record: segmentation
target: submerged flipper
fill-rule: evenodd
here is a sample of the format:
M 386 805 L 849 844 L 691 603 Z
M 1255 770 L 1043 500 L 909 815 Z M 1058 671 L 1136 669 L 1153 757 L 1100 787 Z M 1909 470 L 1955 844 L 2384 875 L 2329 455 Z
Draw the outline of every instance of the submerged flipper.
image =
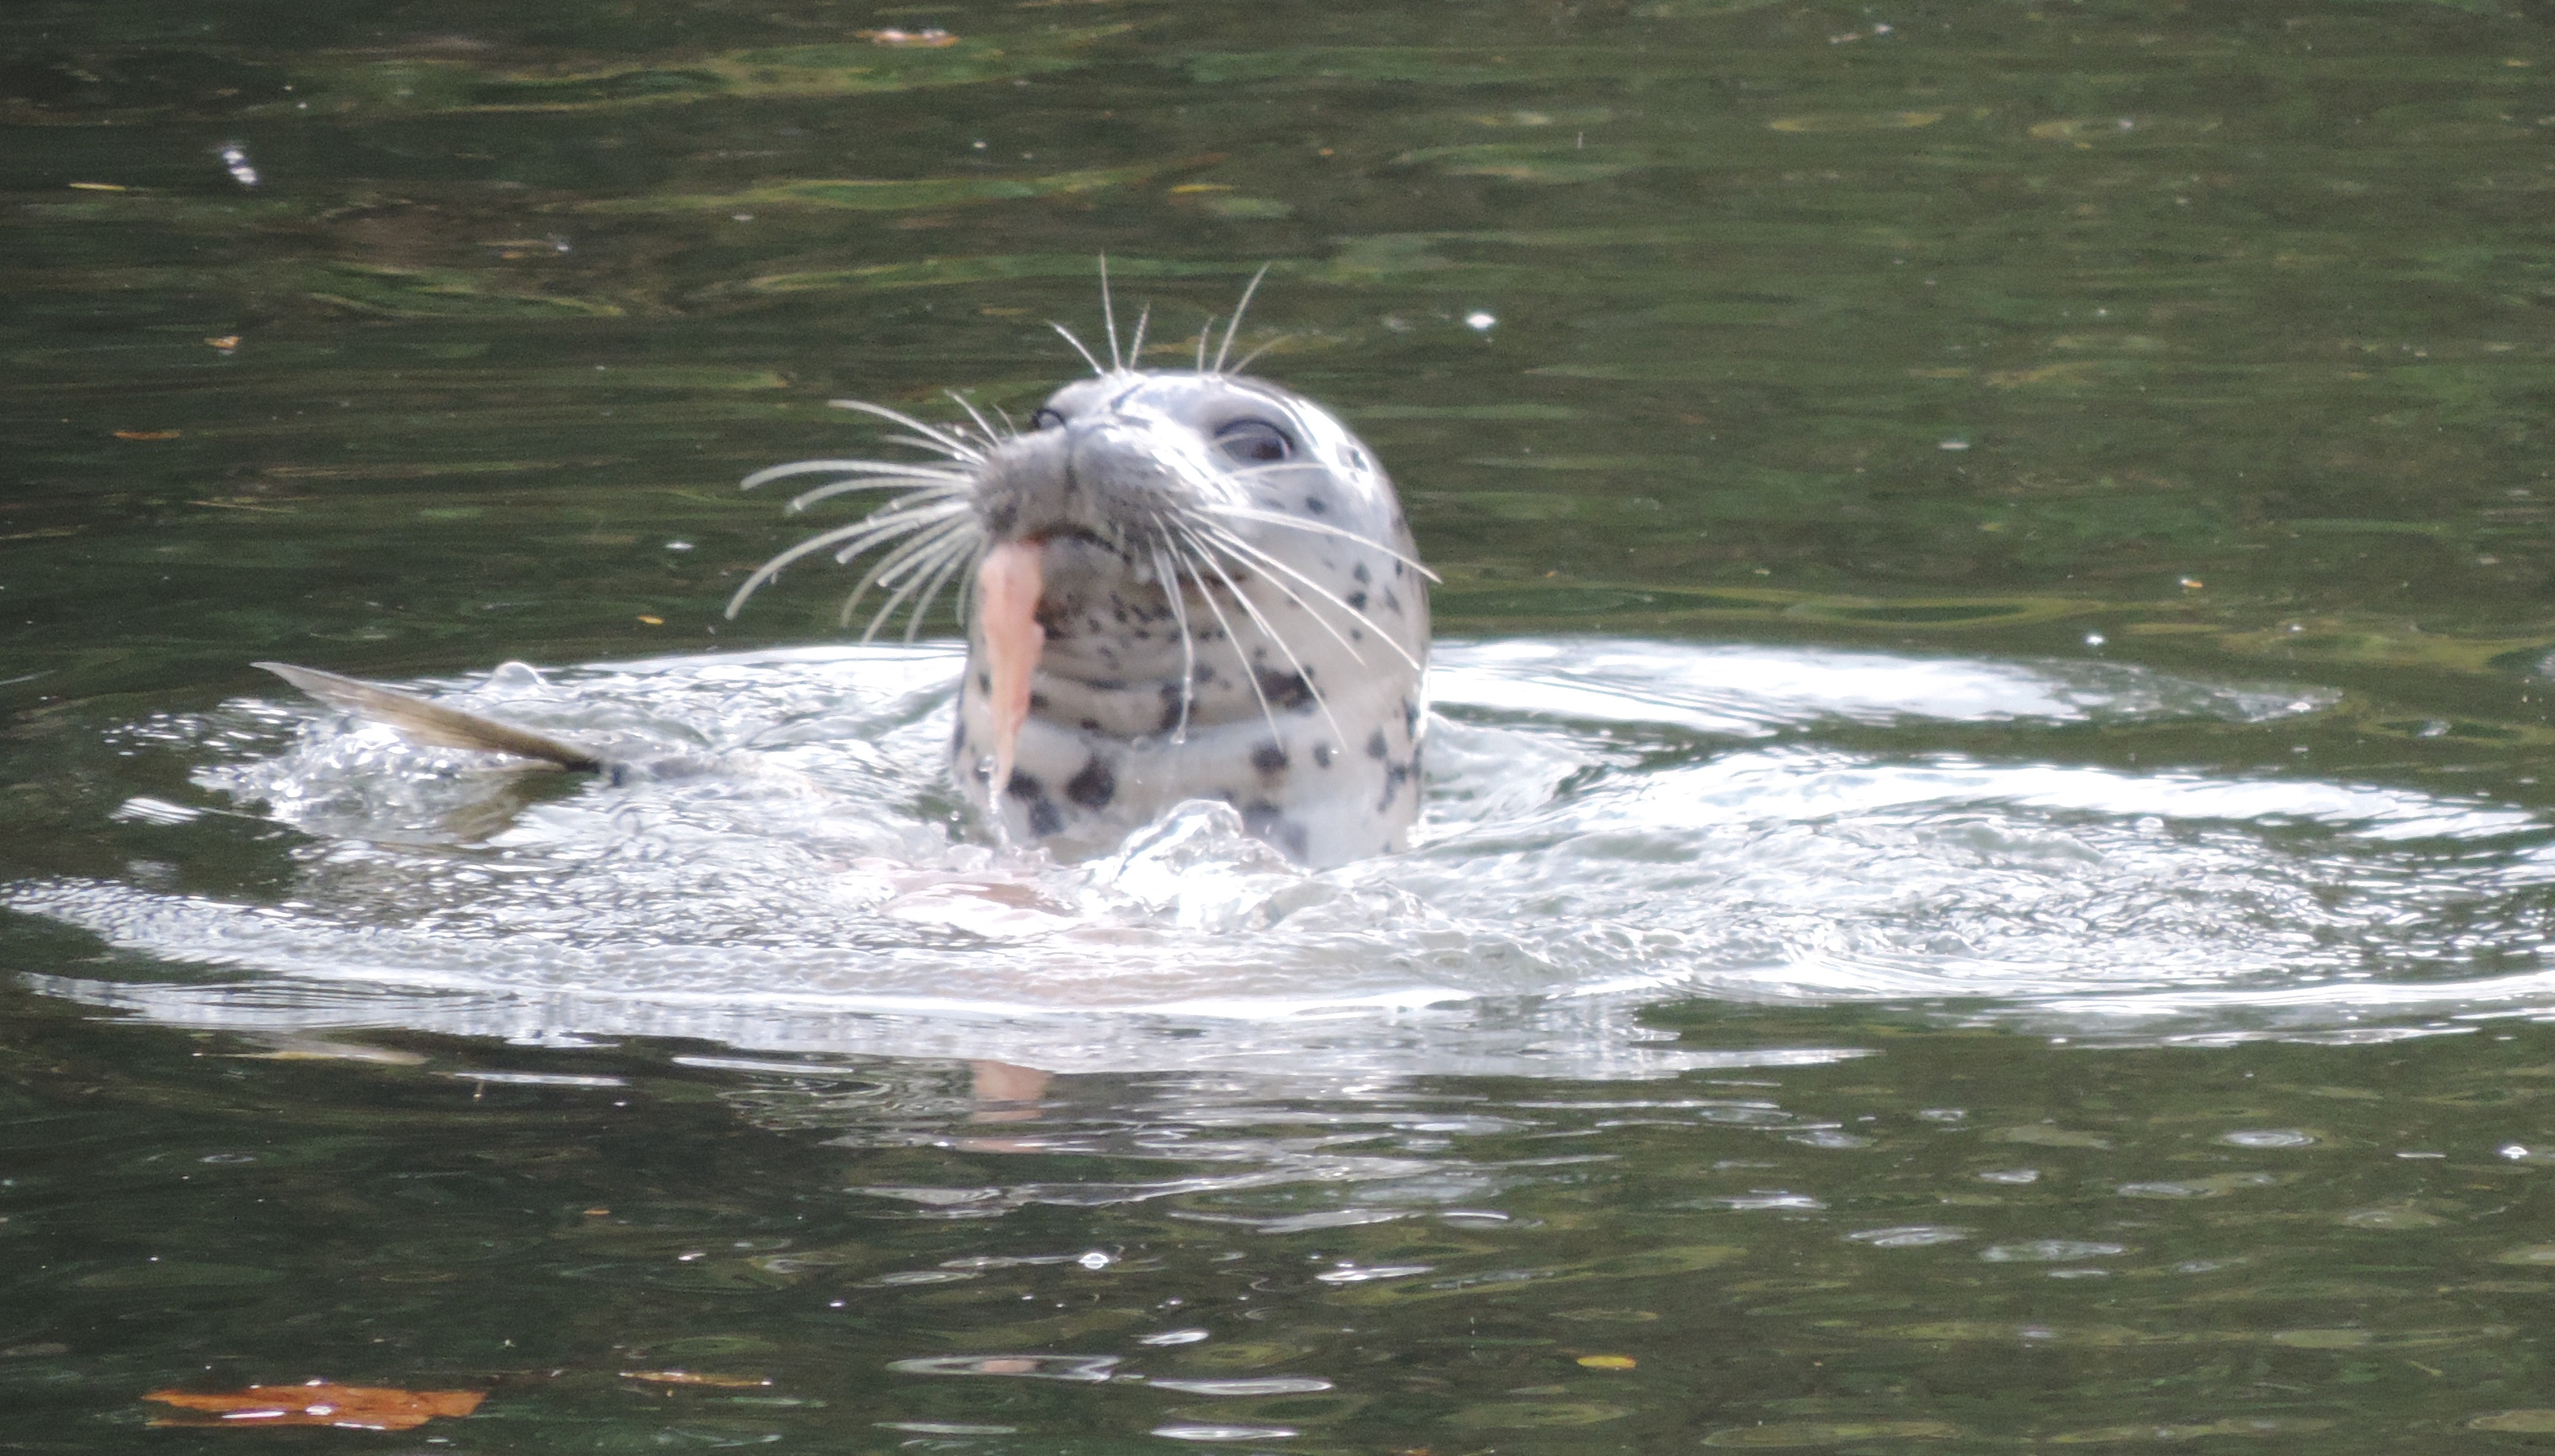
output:
M 552 738 L 443 706 L 406 692 L 330 672 L 273 662 L 261 662 L 251 665 L 277 675 L 317 700 L 388 725 L 421 745 L 500 753 L 570 772 L 600 772 L 609 767 L 605 761 L 584 750 Z

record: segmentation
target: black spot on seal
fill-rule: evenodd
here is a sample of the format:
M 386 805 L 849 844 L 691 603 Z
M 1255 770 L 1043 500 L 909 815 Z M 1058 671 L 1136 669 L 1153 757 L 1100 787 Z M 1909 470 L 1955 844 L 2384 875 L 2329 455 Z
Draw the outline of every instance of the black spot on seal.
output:
M 1288 756 L 1282 748 L 1274 742 L 1264 744 L 1253 750 L 1250 760 L 1255 770 L 1265 777 L 1275 776 L 1285 771 L 1289 764 Z
M 1273 709 L 1290 712 L 1304 711 L 1311 708 L 1315 701 L 1311 686 L 1302 673 L 1262 670 L 1257 674 L 1262 693 Z
M 1024 800 L 1029 806 L 1029 827 L 1034 835 L 1043 837 L 1060 831 L 1063 826 L 1062 814 L 1048 795 L 1042 784 L 1034 777 L 1015 771 L 1005 790 L 1010 796 Z
M 1069 800 L 1086 808 L 1095 810 L 1106 807 L 1114 798 L 1117 787 L 1113 772 L 1096 754 L 1065 786 L 1064 792 Z
M 1254 836 L 1274 844 L 1299 860 L 1306 857 L 1309 832 L 1302 823 L 1287 818 L 1278 805 L 1264 801 L 1256 801 L 1241 808 L 1246 830 Z

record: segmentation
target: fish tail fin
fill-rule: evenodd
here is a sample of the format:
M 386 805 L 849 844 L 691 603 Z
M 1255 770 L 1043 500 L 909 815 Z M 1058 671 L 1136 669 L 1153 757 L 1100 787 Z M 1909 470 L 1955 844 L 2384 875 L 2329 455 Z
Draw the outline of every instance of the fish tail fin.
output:
M 605 762 L 589 752 L 548 736 L 437 704 L 410 693 L 322 670 L 272 662 L 259 662 L 251 665 L 273 673 L 316 700 L 388 725 L 412 741 L 425 745 L 504 754 L 571 772 L 597 772 L 608 768 Z

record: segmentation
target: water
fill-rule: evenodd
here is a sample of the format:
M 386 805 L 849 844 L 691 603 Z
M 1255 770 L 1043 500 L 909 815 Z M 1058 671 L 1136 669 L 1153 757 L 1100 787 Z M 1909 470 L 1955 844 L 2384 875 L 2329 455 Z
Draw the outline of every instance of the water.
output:
M 1668 998 L 1959 1003 L 1952 1020 L 2048 1022 L 2085 1031 L 2387 1026 L 2442 1008 L 2532 1009 L 2552 995 L 2531 916 L 2549 888 L 2548 825 L 2494 801 L 2315 778 L 2068 763 L 2067 733 L 2215 729 L 2232 739 L 2288 735 L 2334 703 L 2316 689 L 2211 685 L 2112 664 L 1943 659 L 1627 641 L 1512 639 L 1440 648 L 1430 812 L 1411 852 L 1313 875 L 1247 839 L 1231 809 L 1197 805 L 1095 864 L 1061 864 L 973 842 L 942 786 L 955 648 L 802 650 L 667 659 L 544 677 L 518 665 L 455 695 L 455 704 L 598 744 L 651 771 L 559 790 L 453 750 L 412 748 L 387 729 L 256 699 L 138 725 L 128 737 L 193 759 L 204 807 L 136 795 L 117 814 L 176 836 L 270 839 L 278 822 L 304 831 L 283 900 L 179 895 L 142 877 L 27 884 L 11 903 L 166 962 L 251 969 L 269 977 L 147 985 L 48 976 L 42 990 L 190 1025 L 297 1030 L 378 1022 L 507 1037 L 699 1036 L 751 1048 L 975 1056 L 1062 1071 L 1290 1068 L 1313 1079 L 1445 1072 L 1650 1078 L 1734 1058 L 1658 1047 L 1630 1012 Z M 1859 749 L 1823 740 L 1848 722 L 1913 743 Z M 2006 736 L 1998 753 L 1963 752 L 1962 733 Z
M 2485 4 L 1400 7 L 1072 5 L 320 8 L 281 1 L 202 14 L 119 3 L 23 6 L 0 31 L 0 406 L 12 443 L 0 505 L 0 1380 L 15 1441 L 50 1450 L 207 1449 L 262 1437 L 146 1430 L 152 1391 L 313 1381 L 488 1394 L 383 1449 L 1283 1450 L 2509 1447 L 2547 1433 L 2550 837 L 2543 202 L 2554 57 L 2535 9 Z M 1270 263 L 1248 335 L 1271 376 L 1338 407 L 1395 470 L 1440 590 L 1427 815 L 1408 854 L 1306 875 L 1198 810 L 1096 862 L 1060 866 L 970 841 L 939 774 L 952 649 L 836 646 L 834 581 L 800 570 L 724 622 L 734 583 L 800 529 L 736 478 L 872 437 L 826 398 L 1030 406 L 1073 365 L 1043 320 L 1092 329 L 1099 254 L 1178 348 Z M 335 718 L 245 666 L 269 658 L 404 682 L 653 765 L 616 782 L 504 773 Z

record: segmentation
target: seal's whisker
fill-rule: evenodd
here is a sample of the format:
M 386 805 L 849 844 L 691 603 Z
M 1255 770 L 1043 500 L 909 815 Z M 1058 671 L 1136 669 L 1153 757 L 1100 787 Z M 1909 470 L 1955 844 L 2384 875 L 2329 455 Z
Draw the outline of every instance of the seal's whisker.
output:
M 858 524 L 865 529 L 860 539 L 844 541 L 835 552 L 836 562 L 844 564 L 876 546 L 932 528 L 953 518 L 967 514 L 973 507 L 962 501 L 929 506 L 908 506 L 903 502 L 873 513 Z
M 953 572 L 964 566 L 972 565 L 983 554 L 984 543 L 979 539 L 971 543 L 957 542 L 946 550 L 942 563 L 925 587 L 915 606 L 904 636 L 904 641 L 910 644 L 915 641 L 933 603 Z M 960 625 L 964 627 L 963 596 L 961 600 Z
M 877 546 L 929 530 L 947 519 L 946 513 L 937 518 L 922 518 L 913 513 L 898 513 L 883 520 L 878 514 L 857 523 L 857 535 L 850 531 L 831 534 L 834 539 L 827 544 L 837 546 L 833 557 L 838 564 L 845 564 Z
M 999 445 L 1006 436 L 997 432 L 993 425 L 974 404 L 953 389 L 943 392 L 970 417 L 989 445 Z
M 1150 321 L 1150 303 L 1144 305 L 1134 330 L 1128 356 L 1128 368 L 1140 370 L 1142 354 Z
M 1206 349 L 1218 319 L 1217 315 L 1210 314 L 1197 335 L 1195 371 L 1202 374 L 1208 373 L 1207 366 Z
M 1219 527 L 1200 528 L 1205 540 L 1238 561 L 1280 572 L 1300 582 L 1322 600 L 1335 607 L 1355 624 L 1364 619 L 1343 599 L 1262 549 Z M 1365 665 L 1365 657 L 1340 629 L 1283 581 L 1272 578 L 1272 583 L 1333 637 L 1358 665 Z
M 864 401 L 839 399 L 828 401 L 829 406 L 871 415 L 912 429 L 923 438 L 924 447 L 944 453 L 953 459 L 981 465 L 985 458 L 983 452 L 968 444 L 960 437 L 903 412 Z
M 1225 374 L 1225 363 L 1251 302 L 1272 265 L 1264 264 L 1248 284 L 1237 305 L 1236 311 L 1229 322 L 1221 345 L 1218 350 L 1212 373 L 1219 375 Z
M 1291 336 L 1281 333 L 1251 350 L 1232 366 L 1230 373 L 1238 374 L 1248 369 L 1257 359 L 1287 340 Z
M 1195 644 L 1188 620 L 1185 602 L 1185 588 L 1179 579 L 1168 530 L 1159 516 L 1156 514 L 1156 541 L 1152 549 L 1154 568 L 1157 582 L 1162 587 L 1180 637 L 1182 664 L 1178 721 L 1172 742 L 1185 745 L 1195 690 Z
M 886 475 L 910 474 L 933 479 L 964 480 L 973 477 L 947 468 L 922 462 L 858 459 L 810 459 L 768 468 L 748 476 L 740 484 L 740 490 L 750 490 L 775 480 L 796 475 L 822 473 L 852 473 Z
M 899 607 L 928 581 L 945 580 L 945 569 L 952 553 L 964 555 L 972 522 L 961 522 L 924 537 L 916 537 L 896 553 L 907 557 L 894 569 L 880 573 L 880 587 L 896 587 L 864 629 L 861 641 L 866 644 L 874 640 L 880 628 L 890 620 Z
M 911 486 L 914 495 L 952 496 L 966 492 L 968 482 L 963 480 L 951 481 L 922 476 L 900 475 L 874 480 L 851 479 L 833 482 L 804 492 L 789 501 L 787 509 L 792 514 L 801 513 L 810 505 L 839 495 L 866 490 L 889 490 Z
M 934 441 L 912 435 L 903 434 L 892 434 L 885 437 L 888 442 L 904 444 L 929 450 L 936 454 L 947 454 L 946 450 Z M 973 463 L 972 461 L 952 456 L 961 463 Z
M 874 531 L 877 519 L 873 516 L 801 542 L 778 554 L 757 568 L 732 596 L 725 610 L 726 618 L 733 620 L 749 596 L 790 564 L 805 556 Z
M 1071 330 L 1061 323 L 1049 319 L 1049 327 L 1059 334 L 1082 357 L 1092 370 L 1095 376 L 1106 377 L 1108 371 L 1101 366 L 1094 355 Z
M 1207 513 L 1336 537 L 1356 543 L 1414 570 L 1431 582 L 1439 582 L 1443 579 L 1415 558 L 1377 542 L 1336 527 L 1285 514 L 1224 504 L 1206 503 L 1194 508 Z
M 1111 373 L 1123 372 L 1126 366 L 1122 355 L 1116 322 L 1106 255 L 1102 253 L 1099 258 L 1099 281 L 1111 358 Z
M 963 518 L 937 526 L 919 528 L 873 563 L 856 584 L 838 616 L 838 624 L 847 628 L 859 603 L 871 588 L 905 584 L 904 590 L 911 590 L 913 562 L 973 527 L 974 522 Z M 903 589 L 872 623 L 862 640 L 869 641 L 884 618 L 905 595 Z
M 1218 604 L 1195 559 L 1185 563 L 1199 590 L 1200 595 L 1238 657 L 1242 654 L 1242 645 L 1222 607 Z M 1246 659 L 1241 665 L 1242 674 L 1261 708 L 1275 738 L 1280 732 L 1273 709 L 1259 680 L 1259 676 Z M 1234 589 L 1238 601 L 1240 597 L 1238 589 Z
M 1326 602 L 1336 607 L 1353 622 L 1372 622 L 1362 611 L 1332 591 L 1264 549 L 1220 528 L 1214 528 L 1228 552 L 1240 551 L 1246 557 L 1293 578 Z M 1378 630 L 1377 637 L 1414 670 L 1424 670 L 1424 665 L 1388 632 Z M 1337 639 L 1340 633 L 1327 620 L 1307 606 L 1306 610 Z M 1363 664 L 1364 658 L 1346 640 L 1341 642 L 1355 660 Z M 1303 606 L 1301 599 L 1279 581 L 1278 587 Z
M 1319 686 L 1292 648 L 1259 608 L 1240 588 L 1190 527 L 1173 523 L 1198 550 L 1200 556 L 1233 593 L 1237 603 L 1259 628 L 1264 637 L 1282 654 L 1317 707 L 1345 746 L 1348 740 Z M 1246 658 L 1243 665 L 1245 671 L 1251 673 L 1258 692 L 1258 674 Z M 1271 725 L 1276 731 L 1274 716 Z

